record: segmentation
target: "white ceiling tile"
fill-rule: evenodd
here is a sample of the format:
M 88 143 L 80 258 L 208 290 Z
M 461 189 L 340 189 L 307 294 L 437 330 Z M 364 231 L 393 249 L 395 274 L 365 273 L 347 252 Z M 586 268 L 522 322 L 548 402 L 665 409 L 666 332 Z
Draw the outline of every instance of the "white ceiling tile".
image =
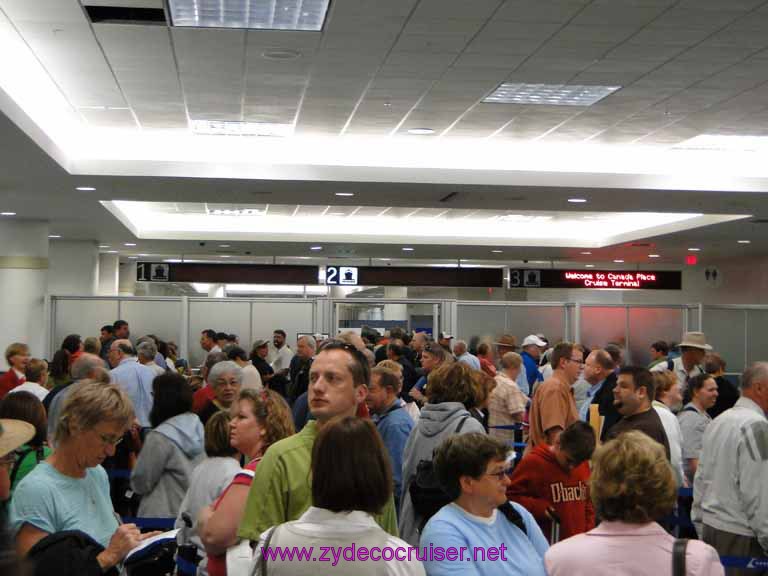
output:
M 143 128 L 182 128 L 187 126 L 186 109 L 167 30 L 163 27 L 111 25 L 95 25 L 94 30 L 124 94 Z
M 196 29 L 172 28 L 171 33 L 179 68 L 179 73 L 184 90 L 190 119 L 241 120 L 244 85 L 245 32 L 219 29 Z
M 564 23 L 573 18 L 590 0 L 508 0 L 496 15 L 496 19 L 538 23 L 546 22 L 551 23 Z
M 86 109 L 81 109 L 80 113 L 85 118 L 89 125 L 101 128 L 137 128 L 135 120 L 130 110 L 126 109 L 108 109 L 104 110 Z
M 465 0 L 421 0 L 413 14 L 412 18 L 415 20 L 429 20 L 437 18 L 448 19 L 468 19 L 479 20 L 487 18 L 503 3 L 503 0 L 473 0 L 470 3 Z
M 470 37 L 467 35 L 456 35 L 435 33 L 427 35 L 402 35 L 393 47 L 393 52 L 418 52 L 459 53 L 464 49 Z

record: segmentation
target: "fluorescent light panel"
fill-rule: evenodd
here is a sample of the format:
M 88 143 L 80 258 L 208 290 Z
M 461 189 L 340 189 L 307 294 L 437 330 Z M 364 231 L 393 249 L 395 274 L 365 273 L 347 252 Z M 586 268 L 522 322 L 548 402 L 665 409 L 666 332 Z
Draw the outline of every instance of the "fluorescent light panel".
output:
M 318 31 L 322 30 L 330 0 L 169 0 L 171 26 L 180 27 L 259 29 L 305 31 Z
M 190 120 L 190 127 L 195 134 L 208 135 L 247 136 L 258 136 L 287 137 L 292 135 L 294 130 L 294 124 L 263 123 L 257 122 L 231 121 L 199 120 Z
M 609 86 L 529 84 L 519 83 L 502 83 L 495 91 L 484 99 L 484 103 L 496 103 L 536 105 L 575 106 L 591 106 L 621 88 L 621 86 Z

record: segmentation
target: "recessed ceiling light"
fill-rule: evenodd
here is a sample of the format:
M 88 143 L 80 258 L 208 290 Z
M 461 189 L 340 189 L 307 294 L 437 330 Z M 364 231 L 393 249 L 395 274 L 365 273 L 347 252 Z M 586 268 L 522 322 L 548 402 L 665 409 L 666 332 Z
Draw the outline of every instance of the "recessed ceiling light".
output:
M 116 250 L 110 250 L 108 251 L 107 252 L 107 253 L 116 254 L 119 252 Z
M 294 124 L 216 120 L 210 120 L 202 119 L 200 120 L 190 120 L 190 127 L 194 133 L 204 135 L 247 136 L 260 136 L 287 137 L 292 135 L 294 130 Z
M 218 0 L 169 0 L 170 26 L 181 27 L 225 28 L 276 30 L 322 31 L 330 0 L 284 0 L 280 2 L 259 0 L 240 0 L 236 2 L 227 2 L 227 8 L 221 8 L 225 4 Z
M 229 248 L 230 246 L 230 244 L 220 244 L 219 247 L 222 248 Z
M 434 134 L 436 130 L 429 128 L 413 128 L 408 130 L 408 134 L 415 135 L 427 135 Z
M 497 89 L 483 100 L 484 103 L 520 104 L 537 105 L 572 106 L 591 106 L 621 88 L 621 86 L 573 85 L 556 84 L 552 85 L 542 84 L 502 83 Z
M 660 255 L 658 254 L 649 254 L 648 257 L 651 258 L 660 258 Z
M 345 197 L 351 197 L 355 195 L 354 193 L 350 192 L 336 192 L 335 194 L 336 196 Z
M 414 251 L 414 248 L 410 247 L 404 247 L 403 246 L 402 251 Z
M 738 240 L 737 243 L 742 244 L 750 244 L 751 242 L 751 240 Z
M 588 268 L 593 268 L 596 266 L 593 264 L 586 264 L 585 267 Z
M 616 259 L 612 261 L 615 263 L 624 263 L 624 260 L 622 259 Z
M 322 246 L 313 246 L 309 248 L 311 249 L 309 250 L 316 251 L 322 250 Z
M 138 259 L 138 256 L 130 256 L 127 258 L 132 259 Z
M 344 216 L 347 214 L 344 212 L 329 212 L 325 215 L 332 216 Z
M 221 258 L 229 258 L 232 256 L 228 255 L 220 255 Z
M 90 191 L 95 191 L 96 189 L 95 187 L 85 186 L 79 186 L 75 188 L 77 191 L 81 191 L 85 192 Z
M 569 198 L 568 201 L 570 203 L 586 203 L 587 201 L 586 199 L 582 198 Z
M 147 257 L 151 256 L 151 254 L 143 253 L 139 253 L 138 256 L 143 257 Z
M 701 250 L 700 248 L 696 247 L 692 247 L 687 249 L 689 250 L 687 251 L 696 252 L 697 252 Z
M 129 247 L 135 247 L 136 245 L 136 243 L 133 243 L 128 242 L 124 243 L 124 246 Z
M 579 253 L 582 255 L 592 255 L 592 252 L 588 251 L 583 251 Z
M 62 237 L 60 235 L 56 235 L 52 234 L 47 237 L 50 239 L 58 239 Z
M 391 258 L 381 258 L 378 260 L 385 261 L 391 261 Z
M 99 248 L 110 248 L 110 245 L 99 245 Z
M 5 216 L 14 216 L 17 214 L 14 212 L 0 212 L 0 215 Z
M 267 60 L 280 61 L 285 61 L 298 59 L 301 55 L 300 51 L 289 49 L 275 49 L 273 50 L 269 50 L 262 53 L 262 57 Z
M 492 250 L 492 253 L 503 253 L 503 251 L 501 250 Z

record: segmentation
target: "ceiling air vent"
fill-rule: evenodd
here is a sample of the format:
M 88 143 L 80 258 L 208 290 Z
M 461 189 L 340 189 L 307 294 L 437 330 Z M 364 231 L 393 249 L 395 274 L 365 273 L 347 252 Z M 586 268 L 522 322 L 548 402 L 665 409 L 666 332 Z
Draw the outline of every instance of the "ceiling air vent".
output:
M 152 25 L 167 25 L 164 9 L 160 8 L 144 8 L 113 6 L 87 6 L 84 7 L 92 23 L 111 24 Z

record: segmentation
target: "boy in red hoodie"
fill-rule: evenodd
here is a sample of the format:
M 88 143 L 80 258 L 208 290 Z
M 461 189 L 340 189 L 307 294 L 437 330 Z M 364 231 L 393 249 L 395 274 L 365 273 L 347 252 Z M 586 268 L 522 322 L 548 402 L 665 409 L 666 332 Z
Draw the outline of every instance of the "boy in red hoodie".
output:
M 557 518 L 560 523 L 560 540 L 588 531 L 595 527 L 595 516 L 588 489 L 590 471 L 588 462 L 595 448 L 595 436 L 592 428 L 587 422 L 577 421 L 566 428 L 552 446 L 544 444 L 538 445 L 518 464 L 511 476 L 511 483 L 507 490 L 507 498 L 524 506 L 536 519 L 545 535 L 551 534 L 552 520 Z

